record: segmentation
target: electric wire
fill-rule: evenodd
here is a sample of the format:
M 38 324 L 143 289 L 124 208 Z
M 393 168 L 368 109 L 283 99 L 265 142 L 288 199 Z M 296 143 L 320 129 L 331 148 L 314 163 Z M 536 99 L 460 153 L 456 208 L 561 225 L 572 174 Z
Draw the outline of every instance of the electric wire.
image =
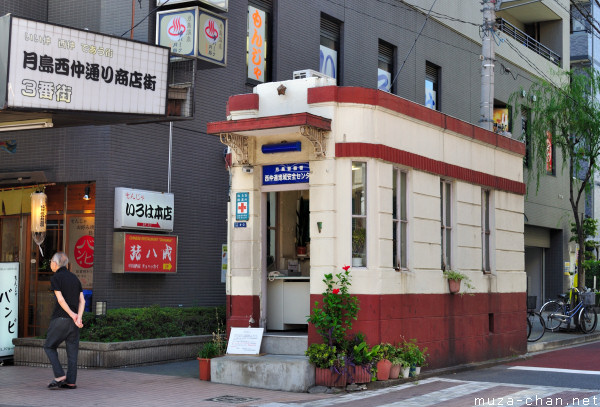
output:
M 137 23 L 128 30 L 124 32 L 121 36 L 122 37 L 133 30 L 144 21 L 157 10 L 168 3 L 171 0 L 167 0 L 159 6 L 156 7 L 152 10 L 143 18 Z M 140 6 L 141 5 L 141 1 L 139 1 Z

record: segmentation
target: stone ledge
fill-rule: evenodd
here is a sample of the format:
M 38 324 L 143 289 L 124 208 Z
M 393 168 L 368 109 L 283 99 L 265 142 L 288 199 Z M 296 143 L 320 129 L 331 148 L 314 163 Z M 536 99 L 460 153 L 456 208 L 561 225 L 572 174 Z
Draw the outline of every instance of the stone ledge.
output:
M 129 366 L 136 366 L 192 359 L 196 357 L 200 348 L 203 344 L 212 340 L 212 335 L 163 338 L 133 341 L 107 343 L 93 342 L 80 342 L 78 361 L 78 368 L 115 368 Z M 17 338 L 12 340 L 15 346 L 14 353 L 14 364 L 21 366 L 50 366 L 43 348 L 44 339 L 28 338 Z M 58 349 L 59 358 L 61 362 L 66 364 L 66 355 L 64 343 Z

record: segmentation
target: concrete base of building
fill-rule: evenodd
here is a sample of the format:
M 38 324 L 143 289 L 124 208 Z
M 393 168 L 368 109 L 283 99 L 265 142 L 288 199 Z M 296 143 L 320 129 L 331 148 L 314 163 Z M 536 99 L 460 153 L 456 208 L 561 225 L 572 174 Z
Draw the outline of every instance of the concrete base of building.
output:
M 311 387 L 315 385 L 315 370 L 314 365 L 310 364 L 307 357 L 295 355 L 269 355 L 259 356 L 237 356 L 229 355 L 212 359 L 211 364 L 211 381 L 215 383 L 230 384 L 256 388 L 294 392 L 305 392 Z
M 78 368 L 113 368 L 129 366 L 138 366 L 192 359 L 196 357 L 200 348 L 203 344 L 212 340 L 212 334 L 195 336 L 152 339 L 145 340 L 109 343 L 89 342 L 80 342 L 78 361 Z M 25 366 L 49 366 L 49 362 L 43 348 L 44 339 L 28 338 L 17 338 L 12 341 L 15 346 L 14 357 L 14 365 Z M 59 358 L 66 365 L 66 354 L 64 344 L 58 348 Z
M 268 332 L 263 335 L 260 351 L 261 354 L 286 355 L 293 355 L 304 356 L 305 352 L 308 348 L 308 334 L 298 334 L 274 333 Z

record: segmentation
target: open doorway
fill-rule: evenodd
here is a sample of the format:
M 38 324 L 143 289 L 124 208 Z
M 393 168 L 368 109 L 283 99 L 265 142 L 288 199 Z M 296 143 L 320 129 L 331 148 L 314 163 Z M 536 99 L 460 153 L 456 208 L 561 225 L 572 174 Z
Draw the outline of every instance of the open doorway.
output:
M 263 195 L 265 200 L 264 225 L 266 237 L 264 241 L 266 288 L 267 297 L 265 301 L 267 305 L 266 322 L 267 330 L 276 331 L 306 331 L 308 326 L 306 320 L 310 310 L 310 240 L 309 227 L 310 223 L 309 202 L 309 190 L 284 190 L 267 192 Z

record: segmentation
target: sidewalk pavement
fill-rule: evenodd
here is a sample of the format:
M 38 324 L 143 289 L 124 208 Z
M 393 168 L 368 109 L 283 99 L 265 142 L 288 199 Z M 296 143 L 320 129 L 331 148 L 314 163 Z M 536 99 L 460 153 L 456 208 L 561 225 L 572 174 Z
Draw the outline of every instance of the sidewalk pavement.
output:
M 209 407 L 234 406 L 258 406 L 274 403 L 306 403 L 336 396 L 329 394 L 292 393 L 205 382 L 198 379 L 198 360 L 147 366 L 117 369 L 82 369 L 78 370 L 77 390 L 49 390 L 45 388 L 52 378 L 51 369 L 46 367 L 0 366 L 0 407 L 29 406 L 46 406 L 67 407 L 96 406 L 125 407 L 144 406 L 204 406 Z M 529 352 L 545 351 L 600 340 L 600 330 L 587 335 L 577 333 L 561 332 L 555 333 L 547 332 L 539 342 L 529 344 Z M 423 379 L 471 369 L 483 368 L 508 362 L 511 358 L 458 366 L 437 370 L 423 370 L 420 378 Z M 368 388 L 381 388 L 391 383 L 386 382 L 373 382 Z M 394 383 L 401 384 L 402 380 Z

